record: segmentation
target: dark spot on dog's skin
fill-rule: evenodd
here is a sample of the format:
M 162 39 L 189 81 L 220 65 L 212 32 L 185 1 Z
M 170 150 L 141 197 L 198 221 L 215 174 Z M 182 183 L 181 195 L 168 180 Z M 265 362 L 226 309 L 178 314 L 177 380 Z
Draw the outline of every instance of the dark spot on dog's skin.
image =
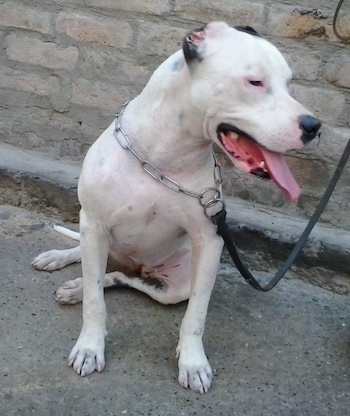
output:
M 147 277 L 137 276 L 129 276 L 130 279 L 134 279 L 134 278 L 138 279 L 148 286 L 152 286 L 156 289 L 161 290 L 166 290 L 168 287 L 166 283 L 152 276 Z M 119 286 L 121 286 L 120 283 L 117 278 L 114 278 L 114 282 Z M 144 274 L 150 274 L 152 273 L 148 272 Z M 129 285 L 125 284 L 123 285 L 129 287 L 127 286 Z M 132 285 L 129 286 L 132 287 Z
M 184 128 L 185 118 L 185 114 L 184 112 L 180 112 L 177 117 L 177 124 L 180 129 Z
M 170 277 L 166 274 L 161 274 L 162 276 L 167 278 Z
M 129 211 L 132 211 L 133 209 L 133 207 L 131 206 L 129 206 L 127 207 Z
M 148 213 L 150 214 L 148 215 L 146 224 L 148 225 L 152 223 L 153 220 L 154 222 L 156 215 L 157 217 L 157 213 L 156 211 L 152 211 Z
M 175 72 L 179 72 L 183 67 L 185 63 L 184 59 L 182 57 L 180 58 L 173 63 L 172 67 L 172 71 Z
M 147 278 L 140 277 L 138 278 L 144 282 L 142 283 L 144 283 L 149 286 L 152 286 L 157 289 L 161 290 L 165 290 L 167 287 L 167 285 L 163 282 L 154 277 L 151 276 Z
M 115 286 L 123 288 L 126 287 L 131 287 L 128 284 L 123 282 L 119 281 L 117 277 L 115 277 L 114 276 L 113 281 L 115 285 Z
M 266 92 L 267 92 L 268 95 L 273 95 L 273 91 L 272 87 L 268 87 Z
M 172 268 L 176 268 L 181 266 L 181 264 L 177 264 L 177 265 L 170 267 Z
M 99 167 L 102 167 L 105 163 L 105 158 L 103 157 L 99 159 L 98 163 Z
M 179 231 L 177 237 L 179 239 L 183 237 L 187 234 L 186 230 L 183 229 Z

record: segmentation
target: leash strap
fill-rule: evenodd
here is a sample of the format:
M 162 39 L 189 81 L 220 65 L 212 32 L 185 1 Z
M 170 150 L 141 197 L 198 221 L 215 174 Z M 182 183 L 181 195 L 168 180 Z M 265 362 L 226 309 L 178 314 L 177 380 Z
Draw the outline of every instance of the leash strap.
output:
M 279 282 L 289 269 L 304 246 L 308 237 L 328 202 L 350 156 L 350 138 L 340 159 L 337 167 L 322 198 L 299 239 L 288 258 L 268 284 L 262 287 L 259 283 L 245 266 L 242 262 L 239 255 L 226 221 L 226 211 L 224 208 L 212 217 L 211 218 L 214 224 L 218 226 L 217 232 L 224 240 L 227 249 L 238 270 L 250 286 L 259 291 L 266 292 L 272 289 Z

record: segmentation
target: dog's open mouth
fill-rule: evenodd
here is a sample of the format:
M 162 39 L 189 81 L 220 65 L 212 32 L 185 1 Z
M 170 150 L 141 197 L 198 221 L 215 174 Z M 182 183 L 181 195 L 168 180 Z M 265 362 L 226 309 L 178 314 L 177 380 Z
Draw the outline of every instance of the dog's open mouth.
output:
M 289 200 L 293 201 L 297 200 L 300 194 L 300 189 L 291 172 L 284 158 L 281 154 L 268 150 L 259 145 L 253 138 L 236 128 L 236 127 L 223 123 L 218 126 L 217 131 L 218 138 L 227 154 L 235 159 L 237 163 L 244 171 L 255 175 L 262 178 L 272 179 L 276 185 L 280 188 Z

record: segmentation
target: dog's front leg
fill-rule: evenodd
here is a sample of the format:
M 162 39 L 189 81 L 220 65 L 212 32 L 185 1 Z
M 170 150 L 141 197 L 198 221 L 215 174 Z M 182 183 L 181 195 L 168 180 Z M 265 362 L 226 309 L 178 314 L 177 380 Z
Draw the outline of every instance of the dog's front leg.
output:
M 177 355 L 179 358 L 179 383 L 186 388 L 189 387 L 193 390 L 202 393 L 207 392 L 210 387 L 212 379 L 212 371 L 204 350 L 202 340 L 208 306 L 212 290 L 215 282 L 223 246 L 223 241 L 216 233 L 210 232 L 209 235 L 203 235 L 199 238 L 192 240 L 192 270 L 191 293 L 186 312 L 181 325 Z
M 104 282 L 103 282 L 107 261 L 109 244 L 105 229 L 99 221 L 91 221 L 82 210 L 80 216 L 80 241 L 82 253 L 83 287 L 83 324 L 80 335 L 68 358 L 68 365 L 73 366 L 74 370 L 82 376 L 89 374 L 96 370 L 99 372 L 103 370 L 105 363 L 104 354 L 106 330 L 106 310 L 104 298 Z

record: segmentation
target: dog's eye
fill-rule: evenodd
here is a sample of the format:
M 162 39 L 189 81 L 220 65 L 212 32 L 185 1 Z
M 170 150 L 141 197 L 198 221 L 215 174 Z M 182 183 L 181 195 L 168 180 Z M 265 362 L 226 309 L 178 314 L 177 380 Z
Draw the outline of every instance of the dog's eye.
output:
M 259 80 L 250 80 L 249 83 L 254 86 L 261 87 L 263 86 L 263 82 Z

